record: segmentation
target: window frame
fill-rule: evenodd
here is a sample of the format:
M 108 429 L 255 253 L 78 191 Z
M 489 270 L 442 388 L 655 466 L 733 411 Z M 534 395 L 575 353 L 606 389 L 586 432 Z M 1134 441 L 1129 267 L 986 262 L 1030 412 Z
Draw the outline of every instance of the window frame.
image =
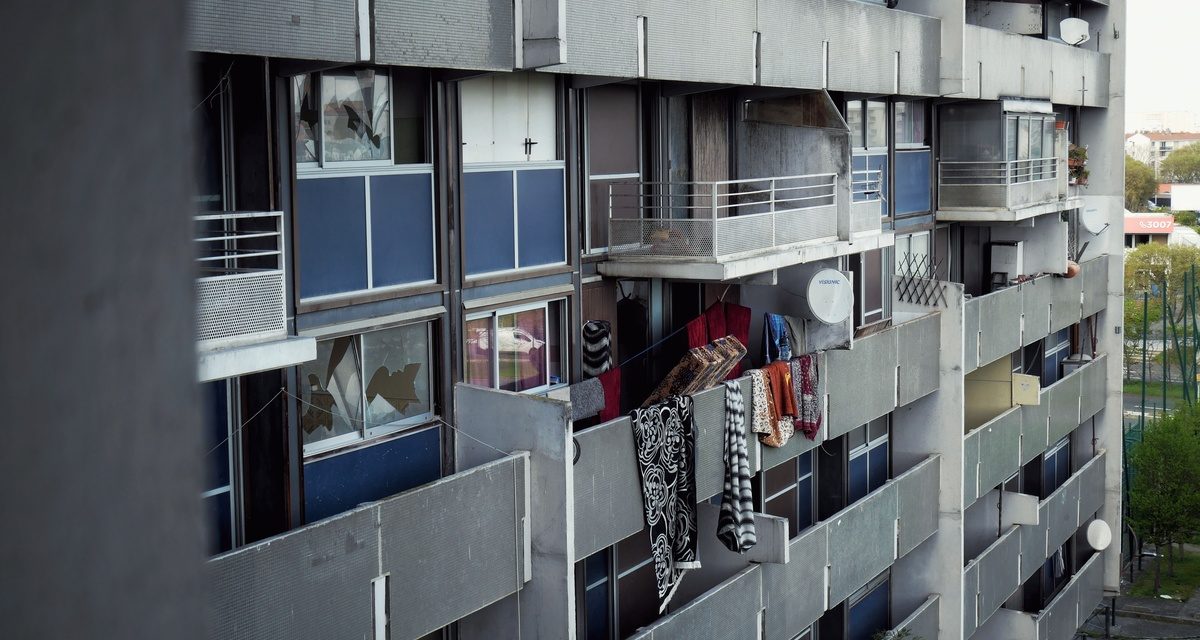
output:
M 550 382 L 551 358 L 549 348 L 545 349 L 545 360 L 547 383 L 515 393 L 543 395 L 553 390 L 569 386 L 570 377 L 567 356 L 569 341 L 567 326 L 569 315 L 569 299 L 565 296 L 513 306 L 498 307 L 488 310 L 465 314 L 462 321 L 464 326 L 462 364 L 464 375 L 467 368 L 467 358 L 465 346 L 466 337 L 465 326 L 468 322 L 487 318 L 491 319 L 489 330 L 492 336 L 498 335 L 498 317 L 542 308 L 545 312 L 546 334 L 546 342 L 548 347 L 551 336 L 551 305 L 558 305 L 559 321 L 559 370 L 562 374 L 558 383 Z M 498 346 L 498 340 L 492 337 L 489 349 L 491 354 L 492 370 L 492 389 L 500 389 Z
M 586 183 L 586 192 L 583 198 L 583 223 L 582 254 L 586 257 L 607 255 L 612 249 L 611 237 L 605 246 L 592 248 L 591 226 L 592 214 L 592 189 L 594 183 L 618 180 L 633 180 L 641 183 L 646 173 L 645 158 L 645 133 L 643 123 L 643 104 L 644 98 L 642 84 L 638 82 L 632 85 L 635 90 L 635 105 L 638 171 L 634 173 L 596 174 L 591 173 L 591 147 L 590 124 L 591 114 L 590 87 L 581 101 L 584 116 L 583 124 L 580 128 L 583 139 L 583 150 L 582 159 L 584 179 Z M 611 221 L 611 209 L 606 216 L 607 221 Z
M 289 88 L 292 94 L 290 104 L 293 110 L 291 114 L 293 127 L 300 117 L 295 110 L 298 98 L 296 80 L 301 77 L 308 77 L 317 102 L 318 120 L 316 128 L 316 161 L 297 162 L 295 148 L 296 131 L 292 132 L 293 151 L 291 160 L 298 174 L 320 174 L 375 175 L 374 169 L 398 168 L 411 169 L 432 169 L 431 140 L 432 136 L 430 79 L 427 73 L 422 76 L 423 94 L 421 98 L 424 136 L 423 149 L 424 162 L 408 163 L 397 163 L 395 153 L 395 118 L 394 107 L 395 101 L 396 75 L 392 67 L 376 65 L 359 65 L 342 67 L 290 77 Z M 388 112 L 388 159 L 374 160 L 327 161 L 324 154 L 325 150 L 326 131 L 322 97 L 325 77 L 333 73 L 368 69 L 387 76 L 388 92 L 387 98 Z M 381 175 L 394 173 L 390 171 L 380 171 Z
M 931 148 L 931 137 L 928 125 L 928 116 L 931 106 L 929 100 L 923 99 L 896 99 L 893 103 L 893 125 L 896 150 L 922 150 Z M 921 123 L 924 142 L 902 142 L 899 135 L 900 131 L 895 125 L 896 114 L 900 104 L 904 104 L 905 118 L 908 125 L 908 131 L 912 132 L 912 124 L 915 120 L 911 109 L 911 105 L 921 105 Z
M 817 523 L 816 492 L 816 470 L 817 458 L 813 450 L 809 450 L 772 469 L 762 469 L 760 483 L 761 490 L 754 493 L 759 496 L 759 512 L 778 516 L 768 511 L 768 503 L 785 496 L 789 491 L 796 490 L 795 507 L 798 518 L 806 516 L 799 510 L 802 503 L 801 496 L 803 482 L 808 481 L 809 509 L 807 516 L 808 526 L 790 531 L 790 538 L 794 540 Z M 771 495 L 766 494 L 766 474 L 785 465 L 791 465 L 793 473 L 788 484 Z M 801 472 L 801 458 L 809 456 L 808 472 Z
M 846 460 L 846 484 L 847 506 L 854 504 L 880 488 L 892 478 L 891 449 L 890 439 L 892 428 L 891 414 L 887 414 L 858 427 L 847 433 Z M 867 484 L 868 490 L 864 495 L 851 500 L 850 476 L 851 464 L 859 458 L 866 458 Z M 870 455 L 881 447 L 887 447 L 885 464 L 884 479 L 875 488 L 871 488 L 873 484 L 871 473 Z M 883 434 L 872 439 L 870 434 L 872 425 L 881 421 L 884 427 Z M 852 445 L 849 438 L 861 429 L 865 440 L 862 444 Z
M 304 406 L 298 411 L 302 457 L 306 461 L 315 457 L 383 439 L 399 433 L 418 430 L 437 420 L 436 403 L 436 379 L 434 369 L 439 363 L 434 342 L 435 338 L 434 327 L 436 320 L 429 319 L 412 322 L 407 322 L 376 328 L 370 331 L 325 337 L 317 341 L 321 342 L 349 338 L 354 341 L 359 350 L 360 399 L 362 408 L 361 424 L 354 431 L 309 443 L 304 442 L 303 424 Z M 428 391 L 428 410 L 418 415 L 376 425 L 369 425 L 366 417 L 369 404 L 367 397 L 367 373 L 365 369 L 365 356 L 362 345 L 364 335 L 418 325 L 425 325 L 428 362 L 426 372 Z M 308 401 L 296 401 L 303 406 Z

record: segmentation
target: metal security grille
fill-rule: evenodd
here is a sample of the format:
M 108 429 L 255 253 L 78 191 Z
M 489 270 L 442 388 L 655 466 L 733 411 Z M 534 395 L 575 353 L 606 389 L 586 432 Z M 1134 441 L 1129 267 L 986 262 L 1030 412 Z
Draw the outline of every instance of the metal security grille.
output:
M 837 238 L 837 214 L 836 173 L 743 180 L 700 182 L 661 182 L 639 181 L 615 182 L 609 185 L 609 233 L 611 252 L 669 259 L 721 259 L 800 243 Z
M 197 338 L 201 348 L 214 348 L 242 342 L 261 340 L 286 336 L 285 290 L 281 243 L 281 212 L 237 212 L 196 216 L 199 275 L 196 284 L 197 306 Z

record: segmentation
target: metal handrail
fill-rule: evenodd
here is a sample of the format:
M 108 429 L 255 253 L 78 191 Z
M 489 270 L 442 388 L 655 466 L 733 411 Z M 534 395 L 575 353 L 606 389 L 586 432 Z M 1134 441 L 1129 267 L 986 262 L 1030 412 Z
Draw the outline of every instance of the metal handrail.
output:
M 255 272 L 281 270 L 284 261 L 282 241 L 282 212 L 272 211 L 268 212 L 228 212 L 196 214 L 194 218 L 196 225 L 196 235 L 193 239 L 200 251 L 194 260 L 200 266 L 204 276 L 241 274 Z
M 1054 157 L 1005 161 L 940 161 L 938 167 L 939 177 L 938 182 L 939 186 L 989 186 L 1055 180 L 1058 176 L 1060 158 Z

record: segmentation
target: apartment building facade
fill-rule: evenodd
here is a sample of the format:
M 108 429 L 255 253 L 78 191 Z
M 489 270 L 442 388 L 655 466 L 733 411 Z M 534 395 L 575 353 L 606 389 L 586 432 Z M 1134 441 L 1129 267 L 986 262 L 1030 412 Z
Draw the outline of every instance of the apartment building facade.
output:
M 1086 19 L 1094 38 L 1079 47 L 1060 42 L 1048 17 L 1040 33 L 977 24 L 995 2 L 838 0 L 461 2 L 452 5 L 402 0 L 290 2 L 191 0 L 189 42 L 195 71 L 198 375 L 206 409 L 212 636 L 219 638 L 863 638 L 903 628 L 922 638 L 1069 638 L 1119 582 L 1121 515 L 1120 381 L 1124 0 L 1042 3 L 1042 15 Z M 715 502 L 724 485 L 725 386 L 692 392 L 699 561 L 660 612 L 630 413 L 692 348 L 688 324 L 731 305 L 750 310 L 745 370 L 763 365 L 764 313 L 801 318 L 819 373 L 821 428 L 774 448 L 751 440 L 748 453 L 758 542 L 747 554 L 732 553 L 717 541 Z M 590 378 L 583 325 L 607 322 L 612 366 L 604 417 L 575 417 L 570 388 Z M 837 280 L 845 312 L 829 323 L 808 294 L 817 272 Z M 1089 146 L 1087 186 L 1069 184 L 1068 144 Z

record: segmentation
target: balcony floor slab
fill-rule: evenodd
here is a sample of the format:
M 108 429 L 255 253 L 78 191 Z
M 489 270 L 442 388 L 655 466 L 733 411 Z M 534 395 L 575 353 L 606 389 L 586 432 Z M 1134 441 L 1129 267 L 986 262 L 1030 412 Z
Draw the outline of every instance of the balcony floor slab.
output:
M 1065 199 L 1013 209 L 999 208 L 968 208 L 938 209 L 936 213 L 936 221 L 971 222 L 1018 222 L 1039 216 L 1083 207 L 1083 197 L 1077 196 L 1070 196 Z
M 795 265 L 894 246 L 894 233 L 886 232 L 857 234 L 850 242 L 844 240 L 816 242 L 717 260 L 696 258 L 670 258 L 659 256 L 616 255 L 599 265 L 599 270 L 603 275 L 611 277 L 658 278 L 700 281 L 724 281 L 751 276 Z
M 216 349 L 203 349 L 198 352 L 198 382 L 205 382 L 287 367 L 311 361 L 316 358 L 316 343 L 315 338 L 288 336 L 281 339 Z

